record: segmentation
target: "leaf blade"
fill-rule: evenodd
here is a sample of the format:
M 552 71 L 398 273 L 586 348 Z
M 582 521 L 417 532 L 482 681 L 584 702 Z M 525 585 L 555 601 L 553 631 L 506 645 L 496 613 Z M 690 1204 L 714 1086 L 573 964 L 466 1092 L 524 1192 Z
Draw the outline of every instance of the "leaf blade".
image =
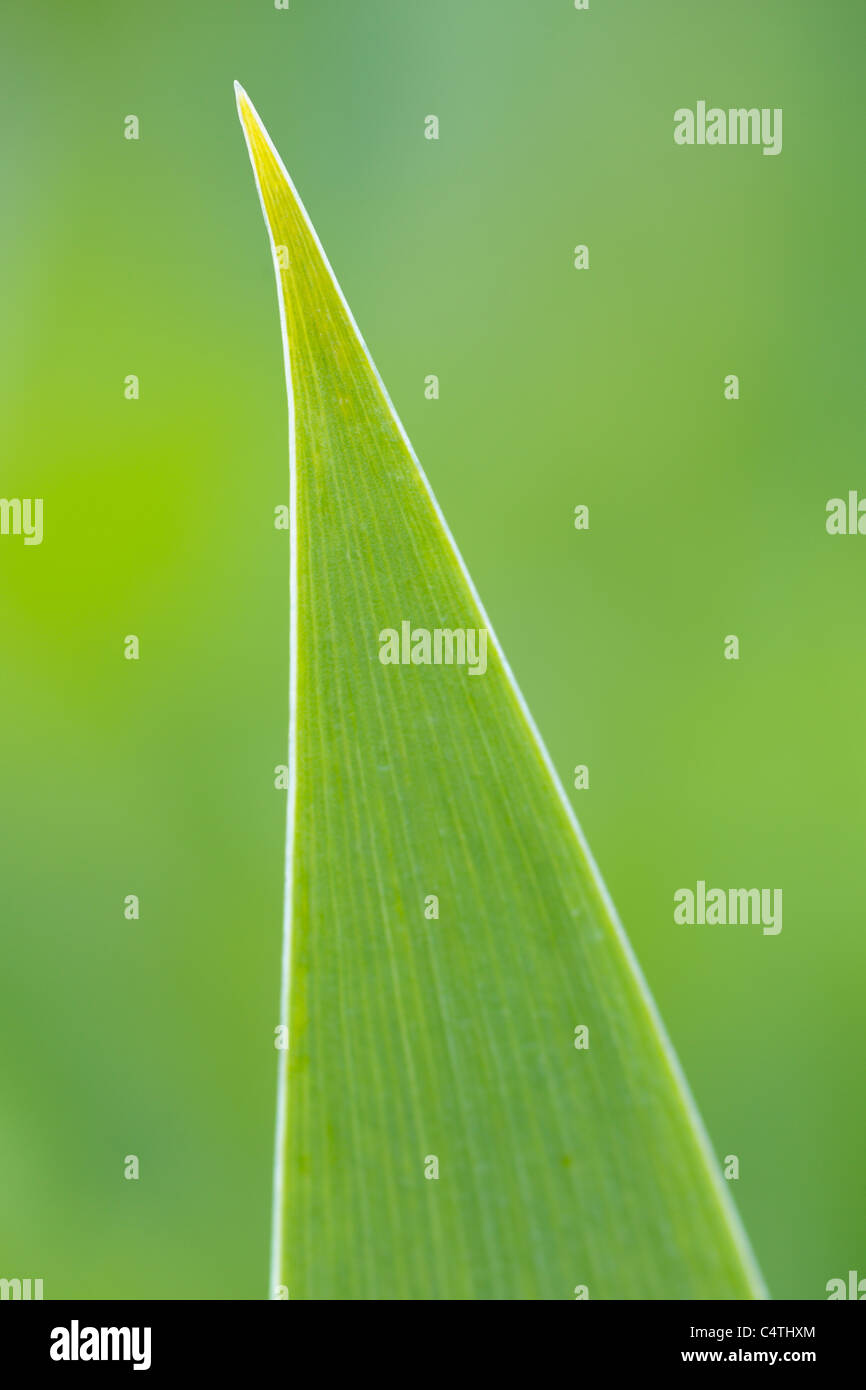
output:
M 762 1297 L 765 1291 L 667 1039 L 580 829 L 448 529 L 293 185 L 245 92 L 237 102 L 274 256 L 284 246 L 288 264 L 276 268 L 289 393 L 292 536 L 291 728 L 284 1009 L 290 1040 L 281 1075 L 275 1186 L 274 1284 L 287 1284 L 292 1298 L 571 1298 L 576 1285 L 589 1285 L 591 1297 Z M 416 628 L 491 632 L 486 672 L 475 677 L 459 667 L 380 664 L 378 634 L 407 620 Z M 431 893 L 446 905 L 438 921 L 424 919 L 422 905 Z M 573 1029 L 590 1025 L 590 1050 L 574 1049 Z M 437 1156 L 439 1179 L 424 1178 L 425 1160 Z

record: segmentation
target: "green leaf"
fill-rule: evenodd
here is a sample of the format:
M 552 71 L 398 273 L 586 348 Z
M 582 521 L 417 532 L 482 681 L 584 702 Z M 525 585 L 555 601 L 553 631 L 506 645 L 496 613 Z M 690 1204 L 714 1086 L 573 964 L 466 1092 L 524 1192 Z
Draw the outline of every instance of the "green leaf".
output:
M 290 400 L 291 596 L 287 896 L 282 1008 L 289 1050 L 280 1052 L 271 1297 L 283 1285 L 292 1299 L 547 1299 L 602 1298 L 748 1298 L 764 1296 L 763 1286 L 669 1044 L 584 839 L 463 563 L 291 181 L 249 100 L 238 87 L 239 111 L 259 190 L 276 269 Z M 467 633 L 465 653 L 453 636 L 452 661 L 383 664 L 382 655 L 401 655 L 405 622 L 417 657 L 425 656 L 424 632 Z

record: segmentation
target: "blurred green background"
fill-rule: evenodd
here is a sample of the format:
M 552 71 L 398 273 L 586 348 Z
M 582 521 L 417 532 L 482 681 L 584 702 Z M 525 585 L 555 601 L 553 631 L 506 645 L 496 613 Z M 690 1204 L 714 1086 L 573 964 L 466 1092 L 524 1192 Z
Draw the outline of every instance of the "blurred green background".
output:
M 2 496 L 45 498 L 45 543 L 0 536 L 0 868 L 2 874 L 0 1006 L 0 1276 L 43 1277 L 46 1297 L 262 1298 L 266 1296 L 285 797 L 272 784 L 286 744 L 288 534 L 273 529 L 273 507 L 288 500 L 284 385 L 273 271 L 231 87 L 236 77 L 247 87 L 296 181 L 567 786 L 575 763 L 590 765 L 590 790 L 571 793 L 719 1152 L 741 1159 L 734 1193 L 774 1297 L 824 1298 L 827 1279 L 866 1269 L 866 1140 L 861 1012 L 866 972 L 862 883 L 866 803 L 862 539 L 825 534 L 825 500 L 866 484 L 862 463 L 862 69 L 866 12 L 846 0 L 596 1 L 579 13 L 570 0 L 292 1 L 95 3 L 7 8 L 2 24 Z M 672 112 L 697 103 L 784 107 L 784 152 L 675 147 Z M 784 888 L 784 931 L 674 927 L 672 892 L 701 878 L 715 885 Z M 740 636 L 740 663 L 722 660 L 725 634 Z M 590 531 L 573 530 L 575 504 L 590 505 Z M 590 245 L 590 270 L 572 269 L 575 244 Z M 140 1156 L 140 1181 L 123 1180 L 124 1155 Z M 741 400 L 723 400 L 727 373 L 740 375 Z M 123 660 L 123 638 L 140 637 L 141 661 Z M 123 399 L 127 374 L 140 375 L 141 399 Z M 129 893 L 141 895 L 140 921 L 123 918 Z M 427 114 L 441 119 L 439 142 L 423 139 Z M 140 140 L 123 139 L 126 115 L 140 117 Z M 440 400 L 424 399 L 429 373 L 441 377 Z

